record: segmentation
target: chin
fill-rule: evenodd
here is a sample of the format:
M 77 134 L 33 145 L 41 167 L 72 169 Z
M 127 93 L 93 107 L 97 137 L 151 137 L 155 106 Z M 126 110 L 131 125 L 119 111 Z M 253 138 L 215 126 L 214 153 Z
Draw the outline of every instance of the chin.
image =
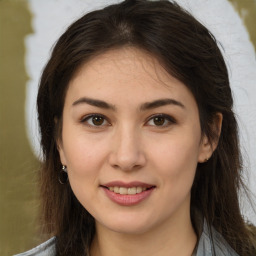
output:
M 142 234 L 148 231 L 153 228 L 152 222 L 147 218 L 142 219 L 137 215 L 138 216 L 134 216 L 134 218 L 130 218 L 126 216 L 123 216 L 119 218 L 114 216 L 110 216 L 111 220 L 106 220 L 99 222 L 96 220 L 97 226 L 97 224 L 103 226 L 105 228 L 114 232 L 125 234 L 138 234 L 136 235 Z
M 120 224 L 117 224 L 113 226 L 111 226 L 108 228 L 114 232 L 122 234 L 131 235 L 138 235 L 143 234 L 150 230 L 151 228 L 147 225 L 136 225 L 133 223 L 129 223 L 125 224 L 124 223 Z

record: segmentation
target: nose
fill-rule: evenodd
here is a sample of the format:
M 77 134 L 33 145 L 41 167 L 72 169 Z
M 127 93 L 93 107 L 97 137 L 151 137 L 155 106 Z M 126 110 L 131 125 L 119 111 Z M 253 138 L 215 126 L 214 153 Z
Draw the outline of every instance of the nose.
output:
M 127 128 L 125 129 L 121 129 L 115 133 L 114 137 L 112 141 L 112 149 L 109 158 L 109 162 L 111 166 L 117 169 L 124 171 L 130 171 L 137 170 L 145 166 L 146 162 L 146 158 L 145 154 L 139 133 L 131 129 Z

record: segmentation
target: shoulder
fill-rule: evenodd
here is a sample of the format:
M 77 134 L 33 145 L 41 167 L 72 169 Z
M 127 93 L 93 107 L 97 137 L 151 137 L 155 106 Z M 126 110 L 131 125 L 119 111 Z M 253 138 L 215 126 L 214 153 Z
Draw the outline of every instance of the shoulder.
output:
M 212 227 L 211 226 L 211 231 L 212 233 L 210 235 L 210 231 L 206 223 L 206 221 L 204 221 L 203 229 L 198 245 L 196 256 L 212 256 L 216 254 L 216 255 L 221 256 L 239 256 L 229 245 L 225 240 L 220 233 L 219 233 Z
M 55 256 L 55 237 L 52 238 L 36 247 L 26 252 L 19 254 L 13 256 Z

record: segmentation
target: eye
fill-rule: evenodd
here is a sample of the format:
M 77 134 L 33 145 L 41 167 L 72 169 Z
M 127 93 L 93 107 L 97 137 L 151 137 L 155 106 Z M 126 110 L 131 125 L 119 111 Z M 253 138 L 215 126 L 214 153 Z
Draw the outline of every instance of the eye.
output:
M 86 123 L 88 126 L 97 127 L 107 126 L 110 125 L 109 123 L 103 115 L 98 114 L 94 114 L 92 115 L 88 115 L 84 117 L 81 121 L 82 123 Z
M 157 114 L 159 115 L 155 115 L 151 117 L 147 123 L 147 125 L 154 126 L 162 127 L 166 127 L 172 124 L 176 123 L 176 120 L 172 117 L 168 115 L 164 114 Z

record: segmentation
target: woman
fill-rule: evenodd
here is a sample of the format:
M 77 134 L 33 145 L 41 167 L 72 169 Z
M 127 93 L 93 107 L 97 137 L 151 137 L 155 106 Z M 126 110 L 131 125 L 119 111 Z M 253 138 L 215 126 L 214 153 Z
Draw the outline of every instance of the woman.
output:
M 233 103 L 226 66 L 215 39 L 206 28 L 176 4 L 166 1 L 127 1 L 87 14 L 70 26 L 58 41 L 42 76 L 38 94 L 38 112 L 44 160 L 40 175 L 44 229 L 53 238 L 36 248 L 22 255 L 162 255 L 226 255 L 256 255 L 252 236 L 241 215 L 238 199 L 238 191 L 244 187 L 241 178 L 241 158 L 238 145 L 237 125 L 232 108 Z

